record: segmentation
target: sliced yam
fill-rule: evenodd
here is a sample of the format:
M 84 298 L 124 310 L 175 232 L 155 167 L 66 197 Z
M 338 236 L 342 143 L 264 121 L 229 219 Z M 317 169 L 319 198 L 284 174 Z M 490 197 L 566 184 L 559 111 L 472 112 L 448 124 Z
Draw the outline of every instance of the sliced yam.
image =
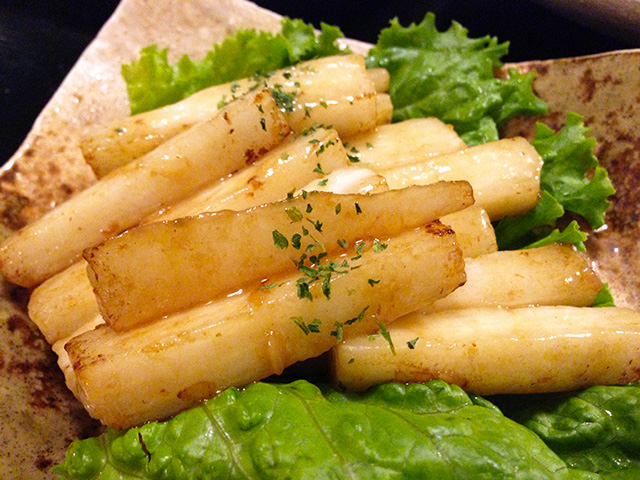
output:
M 33 291 L 29 299 L 28 308 L 29 316 L 38 327 L 48 343 L 52 345 L 62 338 L 70 336 L 73 332 L 80 328 L 92 318 L 99 315 L 98 304 L 86 272 L 87 264 L 85 260 L 81 260 L 70 267 L 46 280 Z
M 290 130 L 269 92 L 263 91 L 233 103 L 214 117 L 197 125 L 175 137 L 136 162 L 125 165 L 11 236 L 0 245 L 0 268 L 9 280 L 22 286 L 34 286 L 69 266 L 79 259 L 83 249 L 91 246 L 138 223 L 141 219 L 163 206 L 184 198 L 208 183 L 235 171 L 256 160 L 257 156 L 280 143 Z
M 509 309 L 485 308 L 441 311 L 433 314 L 413 313 L 398 320 L 387 328 L 395 347 L 395 355 L 391 352 L 387 341 L 380 334 L 373 337 L 363 336 L 346 340 L 333 349 L 331 366 L 336 382 L 348 389 L 364 390 L 373 385 L 385 382 L 424 382 L 434 379 L 441 379 L 480 395 L 569 391 L 593 385 L 613 385 L 640 380 L 639 360 L 640 356 L 640 314 L 625 308 L 591 308 L 558 306 Z
M 88 272 L 104 319 L 115 330 L 122 331 L 144 322 L 211 300 L 219 295 L 255 284 L 267 276 L 293 269 L 307 249 L 319 244 L 327 251 L 334 251 L 365 238 L 389 236 L 429 223 L 445 215 L 467 207 L 474 202 L 467 182 L 442 182 L 428 186 L 415 187 L 369 195 L 337 195 L 325 192 L 314 192 L 273 204 L 267 204 L 241 212 L 226 211 L 139 226 L 85 251 L 84 256 L 89 266 Z
M 351 137 L 347 137 L 345 141 L 351 160 L 379 172 L 409 164 L 413 164 L 427 160 L 434 156 L 446 154 L 466 149 L 466 145 L 451 126 L 444 123 L 439 119 L 431 117 L 407 120 L 400 122 L 378 126 L 373 130 Z
M 299 297 L 299 279 L 305 276 L 299 271 L 267 279 L 274 287 L 247 289 L 198 307 L 168 316 L 158 321 L 119 333 L 103 325 L 70 340 L 65 347 L 68 353 L 67 384 L 75 387 L 75 393 L 91 415 L 108 425 L 124 428 L 167 417 L 192 406 L 230 386 L 242 386 L 280 372 L 293 363 L 317 356 L 331 348 L 340 339 L 370 333 L 398 317 L 423 306 L 447 294 L 464 282 L 464 263 L 452 230 L 437 222 L 382 241 L 387 248 L 377 250 L 369 240 L 361 253 L 356 245 L 324 260 L 336 262 L 345 273 L 331 273 L 329 299 L 323 281 L 312 284 L 308 290 L 313 299 Z
M 370 77 L 374 84 L 375 88 L 378 93 L 385 93 L 389 91 L 390 76 L 389 72 L 384 68 L 368 68 L 366 71 L 368 76 Z
M 315 125 L 332 126 L 342 138 L 373 129 L 377 124 L 390 121 L 390 114 L 381 113 L 381 119 L 378 118 L 378 103 L 376 85 L 365 67 L 364 57 L 360 55 L 340 55 L 301 63 L 278 72 L 268 80 L 271 89 L 281 93 L 283 107 L 287 120 L 293 130 L 299 133 Z M 382 100 L 380 106 L 389 105 L 391 101 L 386 102 Z
M 171 138 L 195 125 L 212 117 L 226 104 L 231 96 L 239 97 L 251 91 L 257 85 L 254 79 L 244 79 L 237 81 L 211 87 L 195 93 L 181 101 L 164 107 L 120 119 L 93 129 L 86 134 L 80 144 L 84 158 L 99 179 L 119 167 L 149 152 Z
M 303 191 L 309 192 L 316 191 L 332 192 L 338 194 L 360 194 L 379 193 L 389 190 L 386 180 L 379 174 L 370 169 L 355 167 L 352 166 L 333 171 L 320 180 L 315 180 L 304 186 L 301 190 L 296 193 L 300 194 Z
M 395 189 L 417 184 L 422 185 L 443 180 L 467 180 L 472 185 L 477 204 L 485 209 L 492 221 L 508 216 L 522 214 L 534 207 L 538 203 L 540 192 L 540 173 L 542 165 L 542 159 L 535 149 L 526 139 L 518 137 L 475 146 L 453 153 L 431 157 L 425 161 L 407 164 L 381 172 L 386 179 L 390 188 Z
M 86 264 L 84 260 L 79 263 L 56 275 L 37 288 L 32 295 L 29 305 L 30 316 L 41 330 L 51 345 L 61 338 L 70 336 L 75 329 L 91 320 L 99 311 L 93 288 L 86 274 Z M 461 211 L 442 217 L 442 222 L 452 227 L 456 233 L 457 242 L 466 258 L 497 250 L 492 228 L 483 210 L 473 205 Z M 361 188 L 350 183 L 351 190 Z M 360 170 L 350 166 L 349 172 Z M 328 186 L 333 186 L 329 175 Z M 364 190 L 369 191 L 368 185 Z
M 175 219 L 187 216 L 193 216 L 206 212 L 213 212 L 225 209 L 238 211 L 250 208 L 261 204 L 283 200 L 290 194 L 298 190 L 314 180 L 320 180 L 335 170 L 344 168 L 349 164 L 347 155 L 336 131 L 332 129 L 316 128 L 303 135 L 289 138 L 247 167 L 203 189 L 195 194 L 144 219 L 144 223 L 150 223 L 154 221 Z
M 442 223 L 450 226 L 456 233 L 459 245 L 462 250 L 465 257 L 472 258 L 482 255 L 498 251 L 495 232 L 486 211 L 478 205 L 473 205 L 460 211 L 441 217 Z
M 545 305 L 561 305 L 583 307 L 591 307 L 602 288 L 602 282 L 592 267 L 589 259 L 572 245 L 553 244 L 537 248 L 513 251 L 500 251 L 466 259 L 467 284 L 448 296 L 436 302 L 428 308 L 429 312 L 477 307 L 519 307 Z
M 299 133 L 315 124 L 333 125 L 341 135 L 350 135 L 373 128 L 377 124 L 390 122 L 390 100 L 387 94 L 380 102 L 376 99 L 377 87 L 382 93 L 388 90 L 388 73 L 383 69 L 366 70 L 363 57 L 359 55 L 342 55 L 303 62 L 295 66 L 285 68 L 263 78 L 247 78 L 207 88 L 173 104 L 116 121 L 87 133 L 81 145 L 84 157 L 99 178 L 113 170 L 149 152 L 177 134 L 213 116 L 226 105 L 256 90 L 264 88 L 272 91 L 292 128 Z

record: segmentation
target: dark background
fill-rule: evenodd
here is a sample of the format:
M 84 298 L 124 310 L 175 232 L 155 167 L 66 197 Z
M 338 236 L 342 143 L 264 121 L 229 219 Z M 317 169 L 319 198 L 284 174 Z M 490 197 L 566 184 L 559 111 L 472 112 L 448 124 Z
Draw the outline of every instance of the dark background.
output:
M 430 0 L 380 1 L 313 0 L 307 1 L 276 0 L 256 0 L 258 4 L 285 15 L 303 19 L 318 26 L 321 21 L 340 26 L 347 36 L 375 43 L 378 32 L 387 25 L 390 18 L 397 17 L 403 25 L 420 21 L 427 11 L 435 12 L 439 29 L 446 29 L 454 19 L 469 29 L 470 36 L 477 37 L 490 34 L 511 42 L 510 53 L 505 61 L 515 61 L 580 55 L 640 46 L 640 38 L 634 45 L 631 41 L 618 39 L 560 16 L 535 2 L 527 0 Z M 23 140 L 36 116 L 51 96 L 81 53 L 116 7 L 118 0 L 0 0 L 0 164 L 7 160 Z

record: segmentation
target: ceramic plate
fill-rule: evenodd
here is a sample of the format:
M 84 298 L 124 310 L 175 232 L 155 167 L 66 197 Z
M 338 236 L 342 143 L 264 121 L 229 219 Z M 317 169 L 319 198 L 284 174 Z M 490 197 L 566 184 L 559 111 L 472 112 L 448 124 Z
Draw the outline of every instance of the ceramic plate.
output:
M 165 0 L 160 3 L 143 0 L 124 0 L 76 64 L 38 118 L 24 143 L 0 172 L 0 223 L 4 235 L 34 219 L 96 180 L 84 162 L 77 141 L 87 128 L 129 114 L 124 83 L 120 76 L 120 65 L 136 58 L 140 49 L 150 44 L 171 45 L 173 52 L 187 52 L 196 57 L 239 27 L 251 27 L 273 31 L 279 28 L 279 16 L 242 0 Z M 551 62 L 534 62 L 515 65 L 522 70 L 534 69 L 540 73 L 534 88 L 552 107 L 546 120 L 554 128 L 562 124 L 567 108 L 581 113 L 599 141 L 598 153 L 618 190 L 606 227 L 595 235 L 589 246 L 590 253 L 622 305 L 637 309 L 640 296 L 640 254 L 635 243 L 639 238 L 640 125 L 637 121 L 640 97 L 640 51 L 624 51 L 610 54 Z M 96 433 L 98 425 L 89 418 L 67 390 L 48 346 L 26 315 L 25 307 L 29 292 L 4 282 L 0 291 L 0 365 L 3 373 L 0 386 L 0 478 L 49 478 L 48 467 L 60 461 L 70 440 Z M 528 119 L 515 119 L 505 129 L 505 134 L 531 134 L 533 123 Z M 355 41 L 350 44 L 355 51 L 366 52 L 367 46 Z

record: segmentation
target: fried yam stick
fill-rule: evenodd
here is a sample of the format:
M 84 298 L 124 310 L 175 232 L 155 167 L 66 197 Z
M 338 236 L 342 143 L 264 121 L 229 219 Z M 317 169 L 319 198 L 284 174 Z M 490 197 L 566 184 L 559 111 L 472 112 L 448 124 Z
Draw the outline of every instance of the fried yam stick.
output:
M 378 120 L 376 92 L 384 93 L 388 88 L 388 72 L 383 69 L 366 70 L 363 57 L 358 55 L 343 55 L 313 60 L 280 70 L 264 78 L 247 78 L 207 88 L 171 105 L 118 120 L 89 132 L 80 144 L 85 158 L 99 178 L 113 170 L 149 152 L 170 138 L 196 124 L 212 117 L 224 106 L 257 89 L 270 88 L 279 98 L 280 105 L 294 130 L 300 132 L 315 124 L 333 125 L 342 135 L 355 133 L 372 128 L 377 124 L 390 121 L 390 112 L 385 113 L 385 99 L 380 102 L 381 116 Z
M 441 379 L 480 395 L 569 391 L 593 385 L 608 385 L 628 383 L 639 379 L 638 360 L 640 356 L 640 314 L 625 308 L 588 308 L 561 306 L 547 306 L 510 309 L 485 308 L 441 311 L 433 314 L 413 313 L 394 322 L 387 330 L 395 347 L 395 356 L 390 350 L 387 341 L 378 334 L 374 339 L 365 335 L 346 340 L 333 349 L 332 369 L 337 382 L 348 389 L 361 390 L 382 382 L 423 382 L 434 379 Z
M 9 237 L 0 247 L 0 268 L 9 280 L 23 286 L 33 286 L 74 263 L 85 249 L 136 224 L 149 213 L 189 195 L 206 184 L 237 170 L 254 161 L 259 155 L 281 142 L 290 130 L 269 92 L 263 91 L 234 103 L 211 119 L 198 124 L 137 161 L 124 166 Z
M 508 216 L 522 214 L 534 207 L 538 203 L 540 192 L 540 173 L 542 165 L 542 159 L 533 146 L 523 138 L 510 138 L 475 146 L 450 154 L 435 156 L 423 161 L 404 165 L 381 172 L 392 190 L 416 184 L 426 184 L 442 180 L 468 180 L 473 187 L 476 203 L 485 209 L 492 221 Z
M 108 425 L 123 428 L 166 417 L 188 408 L 230 386 L 242 386 L 280 372 L 288 365 L 326 352 L 342 338 L 370 333 L 399 316 L 422 307 L 447 294 L 464 282 L 464 264 L 453 231 L 437 222 L 389 239 L 380 239 L 387 248 L 374 248 L 371 240 L 361 253 L 355 244 L 342 253 L 325 258 L 322 265 L 331 261 L 340 266 L 331 274 L 329 296 L 322 280 L 312 284 L 308 290 L 313 299 L 299 297 L 300 279 L 306 276 L 301 270 L 267 280 L 276 286 L 244 291 L 121 333 L 116 332 L 104 325 L 70 340 L 65 346 L 73 372 L 67 367 L 67 385 L 76 387 L 75 393 L 91 415 Z
M 84 256 L 89 266 L 88 272 L 104 319 L 115 331 L 123 331 L 150 320 L 209 301 L 219 295 L 257 283 L 267 276 L 296 268 L 295 263 L 310 246 L 321 245 L 315 253 L 335 251 L 364 238 L 389 236 L 433 221 L 447 214 L 463 209 L 474 202 L 468 182 L 442 182 L 428 186 L 416 187 L 370 195 L 338 195 L 325 192 L 314 192 L 278 203 L 264 205 L 241 212 L 226 211 L 139 226 L 85 251 Z

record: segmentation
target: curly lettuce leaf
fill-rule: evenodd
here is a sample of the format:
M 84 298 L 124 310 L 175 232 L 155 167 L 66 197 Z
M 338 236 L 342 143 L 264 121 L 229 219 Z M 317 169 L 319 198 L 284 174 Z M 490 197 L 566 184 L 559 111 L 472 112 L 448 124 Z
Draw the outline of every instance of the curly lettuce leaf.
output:
M 363 395 L 341 393 L 334 390 L 322 391 L 305 380 L 283 385 L 256 383 L 243 390 L 231 388 L 199 407 L 183 413 L 166 422 L 148 424 L 141 427 L 119 432 L 110 429 L 102 437 L 74 442 L 67 453 L 66 460 L 54 470 L 61 478 L 119 480 L 146 478 L 236 478 L 241 479 L 432 478 L 445 479 L 470 478 L 600 478 L 594 475 L 569 468 L 531 431 L 505 417 L 488 401 L 469 396 L 458 387 L 439 381 L 413 385 L 390 384 L 380 386 Z
M 595 386 L 575 394 L 542 395 L 526 396 L 516 399 L 510 397 L 503 407 L 507 415 L 521 423 L 534 432 L 551 448 L 572 467 L 597 472 L 605 479 L 640 479 L 640 391 L 640 382 L 623 386 Z
M 605 212 L 611 206 L 608 197 L 616 193 L 605 169 L 598 165 L 598 161 L 593 152 L 596 142 L 594 138 L 588 136 L 589 131 L 578 114 L 568 111 L 566 125 L 557 133 L 545 125 L 538 122 L 536 135 L 532 143 L 544 161 L 541 173 L 542 198 L 533 209 L 521 216 L 502 219 L 494 226 L 499 248 L 503 250 L 523 248 L 532 244 L 539 246 L 557 241 L 562 241 L 575 244 L 580 250 L 584 250 L 585 233 L 579 229 L 577 222 L 573 222 L 562 232 L 553 229 L 558 219 L 568 211 L 579 215 L 588 221 L 592 228 L 597 228 L 603 225 Z
M 568 111 L 566 125 L 557 133 L 543 124 L 538 124 L 537 132 L 532 143 L 544 160 L 541 176 L 541 189 L 553 195 L 566 210 L 579 214 L 594 228 L 604 225 L 604 214 L 611 205 L 607 198 L 616 193 L 605 169 L 598 165 L 598 160 L 593 152 L 596 144 L 595 138 L 589 136 L 589 130 L 584 124 L 580 115 Z
M 302 20 L 283 18 L 281 32 L 277 34 L 253 30 L 240 30 L 228 37 L 221 43 L 214 46 L 204 59 L 196 62 L 185 55 L 175 64 L 170 64 L 167 57 L 167 49 L 159 50 L 155 44 L 142 49 L 140 59 L 122 67 L 122 74 L 126 82 L 132 114 L 148 111 L 180 100 L 206 87 L 256 75 L 261 75 L 305 60 L 348 52 L 337 44 L 336 40 L 344 35 L 339 28 L 322 24 L 320 34 L 316 35 L 313 26 L 305 23 Z
M 521 74 L 511 69 L 509 79 L 496 79 L 493 71 L 501 65 L 500 58 L 508 52 L 508 42 L 499 43 L 495 37 L 469 38 L 466 29 L 454 21 L 448 30 L 439 33 L 435 25 L 435 16 L 429 12 L 421 23 L 402 28 L 397 19 L 392 20 L 390 26 L 382 31 L 375 47 L 370 50 L 367 60 L 367 67 L 384 67 L 391 73 L 389 90 L 394 108 L 393 121 L 399 121 L 412 118 L 434 116 L 452 125 L 468 145 L 479 144 L 498 139 L 498 128 L 514 115 L 543 115 L 546 111 L 546 104 L 534 94 L 532 89 L 533 73 Z

